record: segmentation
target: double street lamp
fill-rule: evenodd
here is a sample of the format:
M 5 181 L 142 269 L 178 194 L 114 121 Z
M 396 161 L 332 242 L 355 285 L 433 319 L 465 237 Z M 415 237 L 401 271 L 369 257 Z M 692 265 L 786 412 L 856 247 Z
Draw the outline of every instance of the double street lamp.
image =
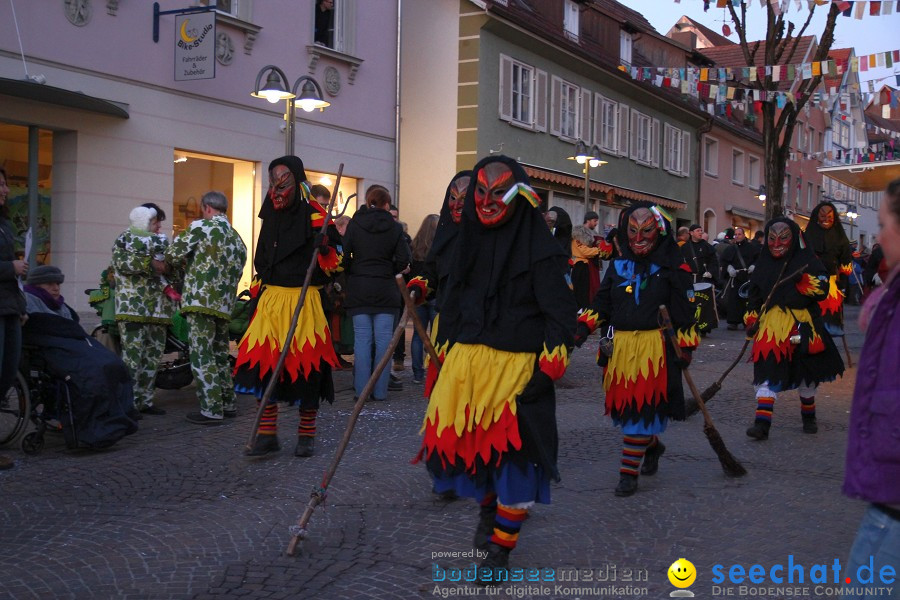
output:
M 575 148 L 575 152 L 573 156 L 566 157 L 570 160 L 574 160 L 579 164 L 584 166 L 584 210 L 586 214 L 590 209 L 590 168 L 595 168 L 609 163 L 603 159 L 602 161 L 600 148 L 595 144 L 588 149 L 586 144 L 582 141 L 577 141 Z
M 322 89 L 317 81 L 309 76 L 302 76 L 295 81 L 293 86 L 289 86 L 288 78 L 281 69 L 273 65 L 267 65 L 261 69 L 257 76 L 254 89 L 251 95 L 258 98 L 263 98 L 273 104 L 283 100 L 287 101 L 285 117 L 286 125 L 285 135 L 286 141 L 285 150 L 287 155 L 294 155 L 295 121 L 295 109 L 297 105 L 306 112 L 311 112 L 316 109 L 322 110 L 326 107 L 330 106 L 330 102 L 323 99 Z M 265 84 L 261 87 L 262 78 L 268 72 Z

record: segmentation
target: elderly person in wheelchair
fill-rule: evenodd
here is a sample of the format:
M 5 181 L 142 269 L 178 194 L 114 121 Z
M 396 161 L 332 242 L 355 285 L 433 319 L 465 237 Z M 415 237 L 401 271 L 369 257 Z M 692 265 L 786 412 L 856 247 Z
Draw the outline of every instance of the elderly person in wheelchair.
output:
M 141 417 L 134 407 L 132 383 L 129 372 L 121 359 L 88 335 L 80 325 L 77 313 L 67 305 L 60 293 L 60 286 L 65 277 L 58 267 L 43 264 L 30 271 L 24 287 L 28 319 L 23 329 L 23 354 L 32 367 L 38 366 L 54 379 L 64 382 L 67 388 L 68 416 L 61 418 L 68 445 L 95 449 L 107 447 L 137 430 L 136 420 Z M 74 424 L 73 431 L 65 431 L 66 423 Z M 57 406 L 58 412 L 63 412 L 64 406 Z

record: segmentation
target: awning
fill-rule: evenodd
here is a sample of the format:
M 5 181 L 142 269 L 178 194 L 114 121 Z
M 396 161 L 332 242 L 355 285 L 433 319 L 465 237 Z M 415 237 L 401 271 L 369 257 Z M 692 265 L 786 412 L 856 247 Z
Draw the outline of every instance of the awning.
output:
M 590 191 L 600 194 L 606 194 L 609 202 L 619 199 L 623 199 L 652 202 L 669 209 L 676 210 L 685 209 L 686 202 L 649 193 L 591 180 L 590 185 Z M 523 166 L 530 179 L 552 183 L 584 190 L 584 179 L 561 172 L 527 165 Z
M 865 192 L 877 192 L 884 191 L 889 183 L 895 179 L 900 178 L 900 160 L 885 161 L 828 167 L 821 167 L 816 170 L 825 176 L 858 190 Z
M 90 96 L 83 93 L 29 81 L 0 78 L 0 95 L 13 96 L 30 100 L 112 116 L 125 119 L 129 119 L 128 104 L 120 103 Z
M 735 206 L 731 205 L 726 207 L 726 212 L 729 212 L 736 216 L 741 216 L 750 219 L 763 222 L 765 221 L 765 214 L 749 210 Z

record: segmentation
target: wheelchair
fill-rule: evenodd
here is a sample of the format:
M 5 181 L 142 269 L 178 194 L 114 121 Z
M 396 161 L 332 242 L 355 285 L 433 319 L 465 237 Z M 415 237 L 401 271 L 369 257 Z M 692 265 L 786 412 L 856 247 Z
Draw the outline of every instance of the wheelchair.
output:
M 0 400 L 0 447 L 17 443 L 31 421 L 36 429 L 21 437 L 21 448 L 25 454 L 32 455 L 39 453 L 44 447 L 44 435 L 49 431 L 55 433 L 63 433 L 65 423 L 66 445 L 70 448 L 77 447 L 78 441 L 75 432 L 74 421 L 69 400 L 69 389 L 66 381 L 60 380 L 49 375 L 38 348 L 25 345 L 22 350 L 22 360 L 14 383 Z

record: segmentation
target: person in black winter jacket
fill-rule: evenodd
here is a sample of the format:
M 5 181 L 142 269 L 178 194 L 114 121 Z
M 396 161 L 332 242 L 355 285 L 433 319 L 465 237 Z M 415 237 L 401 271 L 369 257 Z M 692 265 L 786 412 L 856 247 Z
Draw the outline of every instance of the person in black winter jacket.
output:
M 345 307 L 354 324 L 354 391 L 359 397 L 375 366 L 387 350 L 402 300 L 399 289 L 394 280 L 395 275 L 408 269 L 410 261 L 410 249 L 404 237 L 402 226 L 394 220 L 389 211 L 391 198 L 386 188 L 376 185 L 366 191 L 366 205 L 356 212 L 349 224 L 343 239 L 344 263 L 347 279 Z M 373 392 L 373 400 L 386 400 L 390 371 L 386 368 L 378 379 Z
M 7 200 L 9 191 L 6 171 L 0 167 L 0 366 L 0 395 L 5 395 L 6 391 L 14 382 L 18 367 L 21 348 L 21 322 L 25 314 L 25 299 L 18 285 L 17 277 L 27 275 L 28 263 L 16 258 L 14 231 L 8 216 Z M 0 469 L 12 468 L 13 463 L 8 457 L 0 456 Z

